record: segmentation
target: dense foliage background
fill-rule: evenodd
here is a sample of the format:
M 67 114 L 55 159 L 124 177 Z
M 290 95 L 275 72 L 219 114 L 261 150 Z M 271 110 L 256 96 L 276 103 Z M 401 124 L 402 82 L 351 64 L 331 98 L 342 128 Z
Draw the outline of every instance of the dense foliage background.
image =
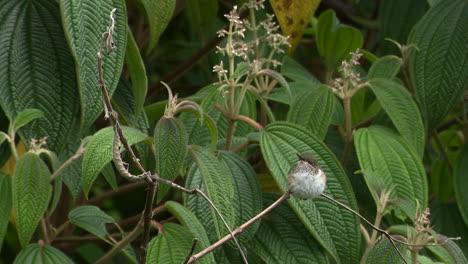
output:
M 229 242 L 200 259 L 199 263 L 322 263 L 468 263 L 468 110 L 468 2 L 464 0 L 309 0 L 298 1 L 150 0 L 110 0 L 92 1 L 70 0 L 1 0 L 0 5 L 0 185 L 0 263 L 139 263 L 146 256 L 148 263 L 181 263 L 189 256 L 194 238 L 199 239 L 192 255 L 202 251 L 268 207 L 289 189 L 286 182 L 289 169 L 298 161 L 296 154 L 311 152 L 327 176 L 326 194 L 355 210 L 397 240 L 395 244 L 346 209 L 322 197 L 306 200 L 289 198 Z M 105 113 L 100 85 L 106 86 L 126 139 L 139 159 L 132 164 L 128 149 L 121 157 L 131 164 L 120 170 L 113 152 L 114 130 Z M 153 198 L 154 186 L 145 180 L 127 181 L 121 170 L 139 175 L 137 162 L 147 171 L 189 189 L 200 188 L 214 206 L 199 194 L 190 194 L 160 182 Z M 147 231 L 142 214 L 144 208 L 154 213 Z M 103 74 L 99 77 L 98 52 L 102 51 Z M 145 234 L 150 241 L 146 249 Z

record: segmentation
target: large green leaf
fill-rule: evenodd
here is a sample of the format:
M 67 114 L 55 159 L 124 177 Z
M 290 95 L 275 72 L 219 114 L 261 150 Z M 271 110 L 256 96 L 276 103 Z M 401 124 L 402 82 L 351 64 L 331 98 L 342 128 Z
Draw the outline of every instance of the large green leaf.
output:
M 136 120 L 140 115 L 140 113 L 143 109 L 144 104 L 146 96 L 148 83 L 145 66 L 143 61 L 139 50 L 132 33 L 130 29 L 127 29 L 127 48 L 125 57 L 126 65 L 127 65 L 132 83 L 133 92 L 135 103 L 135 114 Z
M 112 127 L 107 127 L 100 130 L 91 137 L 87 146 L 82 162 L 82 181 L 84 193 L 87 199 L 87 197 L 92 184 L 104 166 L 112 160 L 112 152 L 114 137 L 114 132 Z M 132 145 L 148 138 L 147 136 L 136 129 L 129 127 L 122 127 L 123 132 L 129 144 Z M 124 147 L 121 147 L 121 151 L 123 151 Z
M 5 238 L 6 231 L 8 224 L 9 218 L 11 214 L 12 202 L 12 181 L 11 176 L 0 171 L 0 228 L 0 252 L 1 252 L 4 236 Z
M 454 0 L 452 1 L 441 1 L 430 9 L 418 23 L 412 31 L 409 42 L 419 48 L 412 51 L 409 61 L 409 71 L 411 79 L 426 127 L 431 131 L 442 120 L 446 117 L 453 105 L 462 95 L 468 81 L 468 49 L 466 44 L 468 40 L 468 6 L 465 0 Z
M 385 237 L 372 246 L 369 251 L 364 263 L 373 264 L 388 264 L 386 263 L 399 264 L 404 263 L 403 260 L 396 250 L 391 242 Z M 402 244 L 398 243 L 397 246 L 400 251 L 404 254 L 406 251 L 406 246 Z M 402 239 L 404 237 L 400 237 L 397 239 Z
M 168 180 L 173 181 L 183 166 L 187 152 L 188 142 L 188 135 L 184 124 L 180 120 L 173 117 L 169 117 L 163 116 L 158 122 L 154 130 L 154 140 L 156 164 L 156 171 L 160 177 Z M 169 185 L 160 185 L 158 192 L 158 202 L 166 195 L 169 190 Z
M 78 101 L 72 99 L 77 98 L 77 91 L 73 59 L 70 55 L 60 22 L 59 6 L 53 1 L 43 0 L 33 1 L 20 0 L 16 1 L 0 1 L 0 60 L 3 64 L 0 68 L 0 104 L 3 110 L 10 120 L 14 120 L 23 109 L 34 108 L 40 110 L 44 113 L 44 117 L 36 120 L 23 127 L 20 133 L 24 142 L 29 143 L 32 138 L 41 138 L 48 135 L 48 148 L 58 152 L 64 145 L 72 132 L 72 127 L 79 109 Z
M 14 130 L 16 131 L 20 128 L 24 126 L 35 119 L 42 117 L 44 117 L 44 113 L 40 110 L 36 109 L 26 109 L 22 111 L 16 116 L 16 117 L 13 123 Z
M 16 165 L 15 172 L 12 185 L 13 189 L 13 206 L 16 213 L 16 221 L 19 240 L 23 248 L 27 246 L 39 222 L 47 208 L 52 192 L 52 187 L 49 183 L 51 175 L 45 163 L 41 160 L 37 154 L 30 152 L 28 152 L 21 157 Z
M 363 38 L 361 32 L 357 29 L 346 25 L 340 24 L 333 10 L 327 10 L 320 15 L 316 30 L 316 37 L 318 52 L 324 59 L 327 66 L 332 69 L 336 68 L 341 65 L 341 62 L 350 58 L 350 53 L 355 51 L 357 48 L 361 48 L 363 43 Z
M 106 239 L 106 236 L 109 235 L 105 226 L 108 223 L 114 223 L 115 221 L 112 217 L 107 214 L 97 207 L 95 206 L 80 206 L 75 208 L 69 212 L 68 217 L 71 223 L 89 232 L 102 239 Z
M 390 54 L 399 55 L 401 54 L 396 45 L 389 41 L 385 40 L 386 37 L 402 44 L 406 43 L 409 34 L 412 28 L 424 14 L 429 7 L 427 0 L 392 0 L 390 1 L 382 1 L 379 12 L 380 32 L 379 30 L 380 40 L 380 49 L 383 54 Z
M 47 245 L 40 245 L 36 243 L 29 245 L 20 252 L 15 259 L 14 264 L 32 263 L 37 264 L 73 264 L 74 262 L 61 251 L 51 246 Z
M 159 235 L 152 239 L 148 246 L 147 261 L 149 263 L 180 264 L 184 262 L 192 246 L 192 242 L 195 237 L 189 230 L 179 225 L 171 223 L 167 223 L 163 225 L 163 232 Z M 208 258 L 202 258 L 197 261 L 197 263 L 211 263 Z M 200 251 L 200 244 L 197 244 L 196 251 Z
M 455 167 L 453 184 L 457 201 L 458 206 L 460 213 L 462 216 L 466 225 L 468 226 L 468 195 L 466 191 L 466 186 L 468 186 L 468 144 L 464 144 L 462 150 L 460 153 Z
M 402 63 L 402 59 L 398 57 L 390 55 L 379 58 L 374 63 L 373 61 L 372 65 L 369 70 L 368 75 L 367 74 L 368 79 L 377 78 L 382 78 L 391 79 L 395 77 L 398 73 L 400 70 Z
M 269 125 L 261 132 L 260 145 L 263 156 L 277 184 L 285 192 L 287 188 L 286 180 L 289 169 L 297 162 L 297 153 L 312 152 L 317 158 L 320 166 L 327 175 L 327 187 L 325 193 L 356 210 L 357 206 L 348 178 L 337 160 L 329 149 L 317 138 L 302 127 L 291 123 L 277 122 Z M 345 209 L 320 197 L 313 200 L 298 200 L 292 197 L 288 200 L 293 210 L 308 230 L 323 247 L 332 255 L 336 262 L 349 263 L 357 263 L 359 258 L 360 238 L 358 218 Z
M 126 52 L 127 32 L 127 27 L 125 1 L 121 0 L 84 1 L 80 0 L 60 0 L 60 4 L 62 16 L 63 26 L 66 32 L 69 45 L 75 59 L 76 73 L 81 103 L 81 112 L 82 128 L 85 130 L 94 122 L 103 109 L 102 95 L 98 84 L 97 55 L 102 39 L 102 35 L 106 30 L 109 24 L 111 11 L 116 7 L 115 18 L 115 32 L 113 38 L 117 49 L 109 56 L 104 56 L 103 61 L 103 71 L 106 87 L 111 96 L 118 84 Z M 104 48 L 103 53 L 108 53 Z
M 180 223 L 186 228 L 198 239 L 200 247 L 204 249 L 210 246 L 210 242 L 203 226 L 197 218 L 189 209 L 182 205 L 178 203 L 169 200 L 166 204 L 168 211 L 175 216 Z M 216 263 L 212 252 L 203 257 L 210 263 Z
M 320 139 L 324 138 L 330 124 L 335 108 L 335 100 L 333 92 L 328 86 L 322 85 L 315 85 L 306 92 L 296 96 L 294 101 L 291 105 L 288 115 L 287 120 L 297 124 L 301 124 L 309 130 Z
M 193 32 L 197 32 L 203 38 L 207 38 L 212 31 L 209 29 L 213 29 L 217 15 L 218 9 L 218 1 L 214 0 L 184 0 L 185 7 L 184 11 L 187 16 L 189 24 Z
M 314 239 L 308 235 L 307 229 L 302 225 L 300 220 L 294 213 L 288 205 L 283 203 L 277 207 L 266 217 L 262 221 L 259 229 L 251 243 L 251 249 L 267 263 L 275 263 L 279 264 L 284 263 L 329 263 L 325 253 Z M 264 194 L 264 207 L 271 205 L 279 196 L 270 194 Z
M 373 79 L 369 81 L 369 85 L 379 101 L 381 105 L 388 115 L 397 129 L 403 137 L 413 148 L 418 156 L 421 157 L 424 150 L 425 136 L 425 132 L 422 120 L 417 106 L 409 93 L 404 87 L 393 81 L 385 79 Z
M 371 126 L 371 127 L 358 130 L 355 134 L 355 144 L 360 166 L 364 173 L 364 177 L 368 186 L 372 190 L 380 191 L 384 186 L 387 190 L 394 188 L 390 196 L 391 199 L 401 200 L 410 206 L 410 210 L 404 210 L 409 218 L 413 220 L 415 211 L 416 201 L 418 202 L 421 208 L 426 208 L 428 201 L 428 191 L 426 175 L 421 160 L 401 136 L 386 128 L 377 126 Z
M 198 169 L 192 168 L 193 173 L 189 173 L 187 180 L 187 188 L 195 188 L 198 184 L 218 209 L 231 229 L 233 229 L 235 220 L 238 216 L 235 215 L 233 200 L 234 195 L 233 186 L 227 172 L 222 164 L 218 160 L 209 150 L 199 146 L 193 145 L 189 146 L 190 156 L 195 160 Z M 206 212 L 210 212 L 210 217 L 213 221 L 216 237 L 220 238 L 224 237 L 228 233 L 221 219 L 213 208 L 205 202 L 200 201 L 205 199 L 198 196 L 190 195 L 185 198 L 186 205 L 197 217 L 201 214 L 206 215 Z

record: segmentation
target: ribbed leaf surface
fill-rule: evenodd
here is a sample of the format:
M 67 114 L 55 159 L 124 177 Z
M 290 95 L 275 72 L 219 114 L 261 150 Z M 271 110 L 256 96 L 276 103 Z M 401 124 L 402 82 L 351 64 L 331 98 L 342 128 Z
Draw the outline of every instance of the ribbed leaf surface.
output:
M 355 134 L 355 144 L 360 166 L 364 173 L 364 177 L 370 189 L 379 191 L 380 187 L 390 188 L 394 188 L 390 197 L 392 199 L 401 199 L 408 202 L 413 209 L 410 211 L 415 212 L 415 202 L 417 200 L 421 208 L 426 208 L 428 200 L 427 193 L 427 181 L 421 159 L 415 153 L 412 147 L 407 144 L 403 138 L 390 130 L 383 127 L 373 126 L 363 129 L 359 129 Z M 374 182 L 381 182 L 384 186 L 375 186 Z M 410 219 L 414 219 L 414 215 L 409 214 Z
M 404 263 L 403 259 L 400 256 L 389 240 L 385 237 L 376 243 L 370 250 L 367 256 L 365 263 L 372 264 L 385 264 L 389 263 L 396 264 Z M 397 246 L 401 252 L 405 255 L 406 250 L 406 246 L 397 242 Z M 399 236 L 398 239 L 404 238 Z
M 203 226 L 197 218 L 189 209 L 182 205 L 178 203 L 169 200 L 166 204 L 168 211 L 176 217 L 178 221 L 194 235 L 199 241 L 200 248 L 203 249 L 209 247 L 211 243 L 210 242 Z M 213 253 L 209 253 L 204 258 L 209 263 L 216 263 L 214 258 Z
M 173 117 L 169 118 L 164 116 L 158 121 L 154 130 L 154 140 L 156 164 L 156 171 L 160 177 L 173 181 L 184 164 L 188 145 L 188 135 L 184 124 L 180 120 Z M 169 186 L 160 184 L 158 192 L 158 201 L 168 193 Z
M 0 1 L 0 60 L 3 64 L 0 68 L 0 105 L 11 121 L 24 109 L 33 108 L 43 111 L 45 118 L 38 119 L 24 127 L 19 134 L 28 145 L 32 138 L 41 138 L 48 135 L 48 148 L 57 152 L 61 150 L 70 134 L 72 125 L 79 110 L 79 103 L 75 99 L 78 95 L 77 91 L 73 59 L 70 55 L 61 25 L 59 8 L 55 1 L 41 0 L 35 1 L 19 0 L 15 1 Z
M 287 204 L 283 203 L 277 207 L 266 217 L 262 220 L 259 229 L 251 243 L 251 249 L 267 263 L 275 263 L 279 264 L 286 263 L 318 263 L 323 264 L 328 262 L 325 251 L 319 245 L 308 233 L 307 229 L 302 225 L 301 221 Z M 271 194 L 264 194 L 264 207 L 271 205 L 279 196 Z
M 71 223 L 93 234 L 102 239 L 105 239 L 108 234 L 105 224 L 110 223 L 114 223 L 115 221 L 112 217 L 107 214 L 97 207 L 95 206 L 80 206 L 75 208 L 69 212 L 68 217 Z
M 35 244 L 31 244 L 21 251 L 15 259 L 14 264 L 32 263 L 43 264 L 73 264 L 74 262 L 61 251 L 51 246 L 47 245 L 42 246 L 36 243 Z
M 369 69 L 368 76 L 367 74 L 368 79 L 377 78 L 382 78 L 391 79 L 397 75 L 400 70 L 402 63 L 402 62 L 401 58 L 394 56 L 390 55 L 379 58 L 374 63 L 373 61 L 371 68 Z
M 233 204 L 233 209 L 236 213 L 235 214 L 236 218 L 234 222 L 234 228 L 246 222 L 262 211 L 262 200 L 261 191 L 257 176 L 251 165 L 236 153 L 226 151 L 222 151 L 219 156 L 219 159 L 229 174 L 234 189 Z M 258 229 L 259 222 L 253 224 L 241 233 L 237 238 L 241 241 L 246 241 L 250 240 Z
M 51 175 L 46 165 L 35 153 L 28 152 L 19 159 L 16 165 L 12 186 L 13 186 L 13 206 L 16 213 L 16 221 L 19 240 L 23 248 L 27 246 L 36 228 L 48 205 L 52 191 L 52 187 L 49 183 L 50 177 Z
M 6 231 L 8 224 L 9 218 L 11 214 L 12 202 L 12 180 L 10 175 L 0 172 L 0 229 L 0 252 L 1 252 L 4 236 L 5 238 Z
M 63 25 L 66 32 L 69 45 L 75 59 L 76 73 L 81 101 L 81 111 L 82 127 L 86 130 L 96 119 L 103 109 L 102 96 L 98 83 L 97 56 L 102 39 L 102 35 L 106 30 L 110 21 L 110 13 L 113 8 L 117 8 L 115 15 L 115 27 L 114 40 L 117 50 L 109 56 L 104 56 L 103 61 L 104 77 L 106 85 L 111 96 L 118 84 L 125 56 L 127 36 L 127 28 L 125 4 L 123 0 L 105 0 L 95 1 L 73 0 L 60 0 Z
M 163 233 L 152 239 L 148 246 L 147 263 L 181 264 L 185 260 L 191 248 L 194 235 L 187 229 L 179 225 L 171 223 L 167 223 L 163 225 Z M 202 258 L 197 261 L 197 263 L 210 263 L 208 258 Z M 200 251 L 200 244 L 197 244 L 196 250 Z
M 44 113 L 40 110 L 36 109 L 26 109 L 22 111 L 21 111 L 16 117 L 14 121 L 14 129 L 17 130 L 23 126 L 27 124 L 33 120 L 42 117 L 44 117 Z
M 82 162 L 82 177 L 84 194 L 87 197 L 92 184 L 104 166 L 112 160 L 112 152 L 114 137 L 114 132 L 112 127 L 107 127 L 100 130 L 91 137 L 87 146 Z M 129 127 L 122 127 L 123 132 L 129 143 L 131 145 L 149 138 L 147 136 L 136 129 Z M 121 144 L 121 151 L 125 150 Z
M 389 116 L 398 131 L 403 137 L 413 148 L 418 156 L 421 157 L 424 151 L 425 131 L 418 107 L 407 90 L 402 86 L 395 82 L 385 79 L 373 79 L 368 82 L 371 88 L 383 108 Z
M 465 144 L 462 149 L 459 155 L 456 165 L 454 173 L 454 183 L 453 181 L 454 187 L 455 195 L 457 199 L 457 202 L 460 213 L 462 216 L 466 225 L 468 226 L 468 195 L 466 191 L 466 187 L 468 186 L 468 144 Z
M 297 124 L 302 125 L 311 131 L 316 136 L 321 139 L 324 138 L 330 124 L 333 113 L 334 113 L 335 103 L 334 95 L 331 89 L 324 85 L 316 85 L 306 92 L 296 96 L 294 101 L 291 105 L 288 115 L 287 120 Z
M 291 123 L 277 122 L 269 125 L 261 132 L 260 145 L 263 156 L 277 184 L 285 192 L 287 188 L 286 180 L 289 169 L 297 162 L 297 153 L 312 152 L 318 159 L 319 164 L 327 176 L 327 186 L 325 192 L 329 195 L 355 209 L 357 208 L 356 201 L 346 174 L 330 150 L 317 138 L 308 132 L 305 128 Z M 322 198 L 304 201 L 290 198 L 289 202 L 293 210 L 308 230 L 315 238 L 333 257 L 337 262 L 348 263 L 358 263 L 360 245 L 359 220 L 348 211 L 341 207 Z
M 440 1 L 427 12 L 414 28 L 408 42 L 415 45 L 419 48 L 412 51 L 409 61 L 409 72 L 426 126 L 430 131 L 445 117 L 454 104 L 460 97 L 465 89 L 468 82 L 468 33 L 468 6 L 465 0 L 455 0 L 451 1 Z

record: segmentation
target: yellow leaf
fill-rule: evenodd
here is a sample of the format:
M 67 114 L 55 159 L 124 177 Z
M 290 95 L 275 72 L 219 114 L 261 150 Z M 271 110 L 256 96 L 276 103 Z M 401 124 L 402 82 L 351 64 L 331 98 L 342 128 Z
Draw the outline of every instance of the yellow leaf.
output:
M 12 175 L 14 174 L 14 170 L 16 165 L 16 160 L 15 160 L 13 155 L 10 155 L 9 159 L 8 160 L 0 170 L 5 173 Z M 19 141 L 19 142 L 16 147 L 16 151 L 17 151 L 19 157 L 20 157 L 25 153 L 28 151 L 26 147 L 22 141 Z
M 270 2 L 276 15 L 282 30 L 283 35 L 291 37 L 289 39 L 291 46 L 288 51 L 288 54 L 291 54 L 296 48 L 302 36 L 305 29 L 315 12 L 321 0 L 270 0 Z

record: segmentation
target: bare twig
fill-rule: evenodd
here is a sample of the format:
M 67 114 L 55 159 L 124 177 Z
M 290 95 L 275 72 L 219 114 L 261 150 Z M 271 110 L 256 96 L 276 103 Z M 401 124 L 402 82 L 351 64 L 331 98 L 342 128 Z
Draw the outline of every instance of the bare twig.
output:
M 267 208 L 251 219 L 234 230 L 232 233 L 233 236 L 237 235 L 243 232 L 247 228 L 254 223 L 264 216 L 283 202 L 288 199 L 291 193 L 287 191 L 276 201 Z M 207 248 L 192 256 L 187 263 L 193 263 L 207 254 L 218 248 L 232 238 L 230 233 Z
M 192 246 L 189 252 L 189 253 L 183 263 L 183 264 L 187 264 L 190 258 L 193 254 L 195 250 L 198 240 L 197 238 L 194 238 L 192 244 Z
M 148 188 L 146 200 L 145 207 L 143 215 L 144 222 L 143 231 L 143 236 L 142 241 L 140 246 L 141 260 L 142 263 L 146 263 L 147 247 L 147 246 L 149 242 L 150 228 L 150 224 L 153 216 L 152 211 L 152 205 L 158 187 L 157 182 L 153 182 L 155 183 L 151 185 Z
M 53 182 L 56 177 L 71 164 L 75 161 L 81 158 L 84 154 L 85 150 L 85 147 L 82 143 L 74 155 L 72 156 L 67 160 L 56 170 L 54 172 L 51 176 L 50 182 Z

